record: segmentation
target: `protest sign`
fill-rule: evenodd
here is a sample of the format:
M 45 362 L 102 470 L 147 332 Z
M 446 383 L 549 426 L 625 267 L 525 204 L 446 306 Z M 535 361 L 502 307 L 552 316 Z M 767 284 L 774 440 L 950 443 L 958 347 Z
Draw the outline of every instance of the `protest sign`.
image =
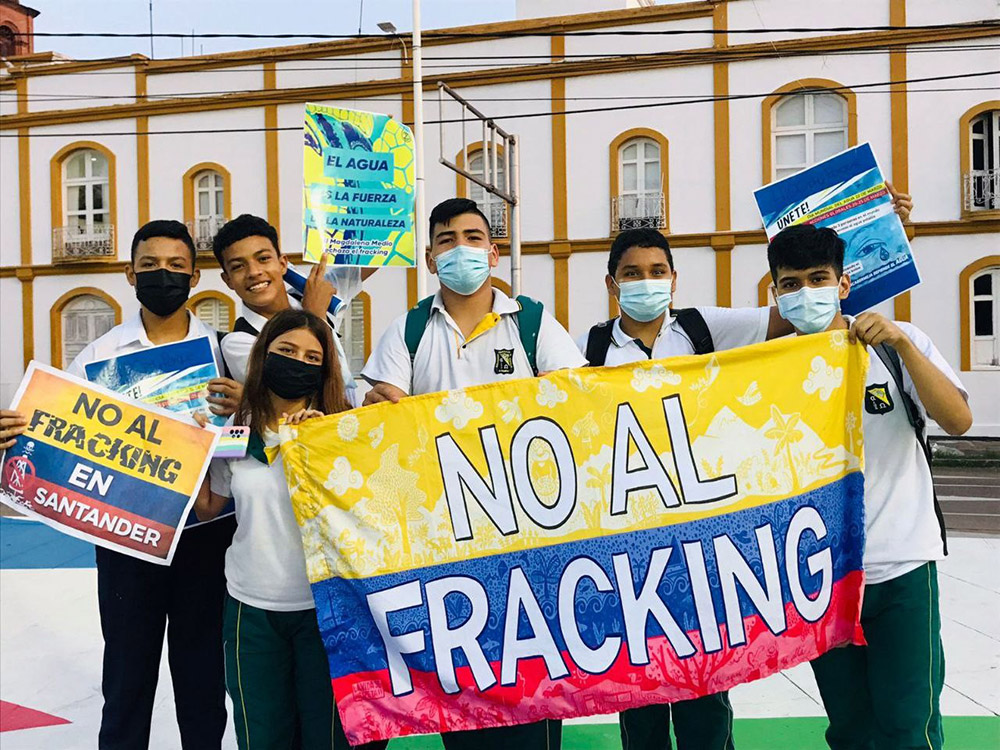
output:
M 858 643 L 864 530 L 861 413 L 867 354 L 841 331 L 772 342 L 717 354 L 554 373 L 547 376 L 419 396 L 283 427 L 281 448 L 339 711 L 351 743 L 412 734 L 459 730 L 613 712 L 649 704 L 692 699 L 772 674 L 846 643 Z
M 303 260 L 317 263 L 324 253 L 330 253 L 334 264 L 362 266 L 414 266 L 414 236 L 413 223 L 415 171 L 412 133 L 406 126 L 386 115 L 308 104 L 305 109 L 304 140 L 304 175 Z
M 209 337 L 201 337 L 152 347 L 102 360 L 93 361 L 85 365 L 85 373 L 88 380 L 129 398 L 172 411 L 189 415 L 201 410 L 216 425 L 224 425 L 227 419 L 211 413 L 207 399 L 209 394 L 208 381 L 220 376 Z
M 894 211 L 884 178 L 869 144 L 865 143 L 842 152 L 793 175 L 756 190 L 754 194 L 769 242 L 784 227 L 805 223 L 834 229 L 846 243 L 844 273 L 850 274 L 852 284 L 850 296 L 841 303 L 844 313 L 857 314 L 896 296 L 917 285 L 920 278 L 904 228 Z
M 4 454 L 0 468 L 0 500 L 11 507 L 62 532 L 143 560 L 166 565 L 171 562 L 183 525 L 201 485 L 219 435 L 217 430 L 202 429 L 184 415 L 126 400 L 111 391 L 32 361 L 10 406 L 27 417 L 27 429 Z

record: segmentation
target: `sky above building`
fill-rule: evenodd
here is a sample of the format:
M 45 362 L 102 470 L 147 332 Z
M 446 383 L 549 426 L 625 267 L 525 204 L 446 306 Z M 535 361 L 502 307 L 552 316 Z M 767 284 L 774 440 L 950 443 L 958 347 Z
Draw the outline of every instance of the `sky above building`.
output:
M 350 34 L 362 33 L 381 34 L 376 23 L 390 20 L 401 33 L 412 29 L 412 0 L 292 0 L 286 3 L 267 0 L 153 0 L 153 28 L 156 33 Z M 29 0 L 25 3 L 41 12 L 35 21 L 35 33 L 94 32 L 149 33 L 149 0 L 99 0 L 92 2 L 77 0 Z M 508 20 L 515 18 L 515 0 L 422 0 L 422 28 L 429 29 Z M 151 52 L 149 38 L 102 38 L 38 37 L 35 41 L 35 52 L 52 50 L 72 58 L 85 59 Z M 308 39 L 206 39 L 157 38 L 153 40 L 153 55 L 158 59 L 308 42 Z

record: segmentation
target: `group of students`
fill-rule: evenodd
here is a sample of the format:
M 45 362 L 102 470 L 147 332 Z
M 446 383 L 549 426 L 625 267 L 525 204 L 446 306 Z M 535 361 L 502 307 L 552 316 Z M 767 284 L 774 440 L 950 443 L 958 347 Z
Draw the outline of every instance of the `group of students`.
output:
M 164 629 L 183 748 L 218 748 L 226 725 L 225 689 L 232 697 L 239 748 L 348 748 L 334 705 L 325 651 L 316 622 L 302 546 L 279 456 L 268 461 L 280 421 L 294 423 L 357 406 L 352 379 L 328 308 L 333 295 L 351 299 L 372 270 L 314 267 L 300 297 L 282 281 L 287 264 L 274 229 L 264 219 L 243 215 L 224 225 L 213 242 L 223 279 L 244 303 L 233 332 L 222 336 L 206 326 L 183 305 L 198 280 L 194 245 L 184 225 L 174 221 L 152 221 L 136 233 L 126 274 L 141 305 L 140 313 L 89 345 L 68 368 L 80 376 L 86 362 L 173 341 L 210 336 L 223 377 L 212 381 L 212 410 L 252 429 L 245 458 L 215 461 L 169 568 L 97 548 L 98 599 L 105 642 L 100 748 L 147 748 Z M 965 389 L 927 336 L 915 327 L 866 312 L 851 320 L 839 312 L 851 284 L 844 272 L 844 242 L 831 230 L 805 225 L 785 229 L 767 247 L 776 308 L 671 308 L 679 277 L 668 242 L 656 230 L 623 230 L 611 244 L 606 283 L 622 314 L 595 326 L 577 343 L 537 301 L 522 296 L 512 299 L 490 284 L 499 256 L 487 219 L 472 200 L 449 199 L 431 212 L 428 269 L 438 277 L 441 289 L 389 325 L 361 373 L 371 386 L 362 405 L 419 394 L 542 375 L 555 369 L 619 364 L 728 349 L 786 335 L 842 329 L 873 353 L 866 389 L 880 389 L 878 400 L 867 396 L 863 427 L 866 437 L 866 586 L 861 619 L 868 645 L 834 649 L 812 663 L 830 723 L 826 739 L 833 750 L 940 748 L 943 743 L 939 699 L 944 675 L 935 562 L 945 555 L 943 528 L 936 507 L 922 420 L 927 414 L 950 434 L 962 434 L 972 423 Z M 671 748 L 670 725 L 680 750 L 733 748 L 733 711 L 727 693 L 625 711 L 619 719 L 624 750 Z M 447 733 L 442 736 L 446 750 L 548 750 L 561 746 L 561 722 L 546 720 L 526 725 Z M 1 411 L 0 448 L 7 448 L 25 428 L 24 416 L 12 411 Z M 910 196 L 894 195 L 897 212 L 906 219 Z

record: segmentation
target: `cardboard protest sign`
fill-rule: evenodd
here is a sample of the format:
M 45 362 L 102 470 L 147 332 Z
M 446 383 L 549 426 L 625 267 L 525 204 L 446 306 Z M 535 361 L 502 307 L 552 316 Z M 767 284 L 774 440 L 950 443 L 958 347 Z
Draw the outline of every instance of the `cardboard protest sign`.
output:
M 782 340 L 711 355 L 579 370 L 404 399 L 282 428 L 281 452 L 300 531 L 338 707 L 350 742 L 615 712 L 642 705 L 692 699 L 770 675 L 845 643 L 862 643 L 859 624 L 864 534 L 861 415 L 867 355 L 841 332 Z
M 200 428 L 188 418 L 166 410 L 129 401 L 111 391 L 36 362 L 31 362 L 10 407 L 26 415 L 29 427 L 4 454 L 0 466 L 0 501 L 58 530 L 133 557 L 160 564 L 170 564 L 184 523 L 201 485 L 218 438 L 218 430 Z
M 324 253 L 330 253 L 334 264 L 364 266 L 413 266 L 415 261 L 413 224 L 415 171 L 412 133 L 406 126 L 386 115 L 308 104 L 305 109 L 304 138 L 304 175 L 303 260 L 317 263 Z
M 869 144 L 865 143 L 842 152 L 791 176 L 756 190 L 754 194 L 769 242 L 783 228 L 801 223 L 809 223 L 834 229 L 846 243 L 844 272 L 850 275 L 852 283 L 850 296 L 841 303 L 844 313 L 857 314 L 896 296 L 917 285 L 920 278 L 904 228 L 893 210 L 891 196 L 885 186 L 885 180 Z

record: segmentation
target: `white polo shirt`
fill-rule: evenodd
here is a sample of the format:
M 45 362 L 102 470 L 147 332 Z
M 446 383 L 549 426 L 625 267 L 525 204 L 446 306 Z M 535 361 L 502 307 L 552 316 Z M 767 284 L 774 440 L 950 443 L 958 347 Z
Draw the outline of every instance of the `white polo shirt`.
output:
M 91 362 L 131 353 L 156 346 L 149 338 L 142 322 L 140 313 L 136 313 L 133 317 L 114 327 L 105 334 L 89 344 L 82 350 L 66 369 L 69 374 L 86 380 L 85 365 Z M 224 371 L 222 355 L 218 342 L 218 333 L 188 311 L 188 332 L 183 340 L 190 340 L 202 337 L 208 337 L 220 374 Z M 208 522 L 200 522 L 192 511 L 184 528 L 189 528 Z M 222 518 L 233 514 L 230 510 L 217 517 Z
M 866 549 L 863 557 L 867 584 L 877 584 L 897 578 L 927 562 L 942 559 L 944 555 L 940 526 L 933 505 L 934 492 L 931 471 L 914 431 L 908 420 L 899 391 L 890 373 L 873 349 L 869 346 L 870 364 L 866 385 L 862 422 L 865 446 Z M 967 400 L 968 394 L 958 377 L 925 333 L 909 323 L 895 322 L 925 356 L 956 386 Z M 902 364 L 904 388 L 926 418 L 926 412 L 904 363 Z
M 299 611 L 315 608 L 308 579 L 302 542 L 283 469 L 283 461 L 279 454 L 269 466 L 250 455 L 240 459 L 216 460 L 211 464 L 211 488 L 215 494 L 234 498 L 236 507 L 237 529 L 225 558 L 225 571 L 228 591 L 233 598 L 250 606 L 273 611 Z M 262 437 L 267 447 L 278 445 L 277 433 L 268 432 Z
M 336 330 L 350 306 L 350 302 L 361 290 L 361 268 L 340 266 L 327 270 L 326 278 L 337 288 L 337 295 L 343 302 L 334 320 L 336 324 L 333 337 L 349 402 L 355 404 L 354 391 L 356 386 L 345 351 Z M 240 383 L 245 381 L 247 365 L 256 337 L 248 333 L 236 331 L 227 334 L 223 340 L 222 349 L 232 377 Z M 262 330 L 268 319 L 242 304 L 240 315 L 258 331 Z M 302 310 L 301 302 L 289 293 L 289 302 L 292 309 Z
M 765 341 L 770 318 L 770 308 L 742 308 L 698 307 L 712 336 L 714 349 L 718 351 L 745 346 Z M 651 353 L 647 353 L 640 341 L 629 336 L 620 328 L 621 317 L 614 319 L 611 341 L 604 364 L 611 366 L 646 360 L 694 354 L 694 345 L 673 316 L 667 314 L 654 342 Z M 576 341 L 580 351 L 586 353 L 589 330 Z
M 486 383 L 533 377 L 533 373 L 523 348 L 514 315 L 520 308 L 519 303 L 494 288 L 493 309 L 466 338 L 445 309 L 439 291 L 434 297 L 427 325 L 412 363 L 405 341 L 406 314 L 394 320 L 378 343 L 361 373 L 368 382 L 386 382 L 412 395 L 467 387 Z M 536 365 L 539 372 L 584 366 L 586 362 L 570 336 L 548 312 L 543 311 L 537 342 Z

